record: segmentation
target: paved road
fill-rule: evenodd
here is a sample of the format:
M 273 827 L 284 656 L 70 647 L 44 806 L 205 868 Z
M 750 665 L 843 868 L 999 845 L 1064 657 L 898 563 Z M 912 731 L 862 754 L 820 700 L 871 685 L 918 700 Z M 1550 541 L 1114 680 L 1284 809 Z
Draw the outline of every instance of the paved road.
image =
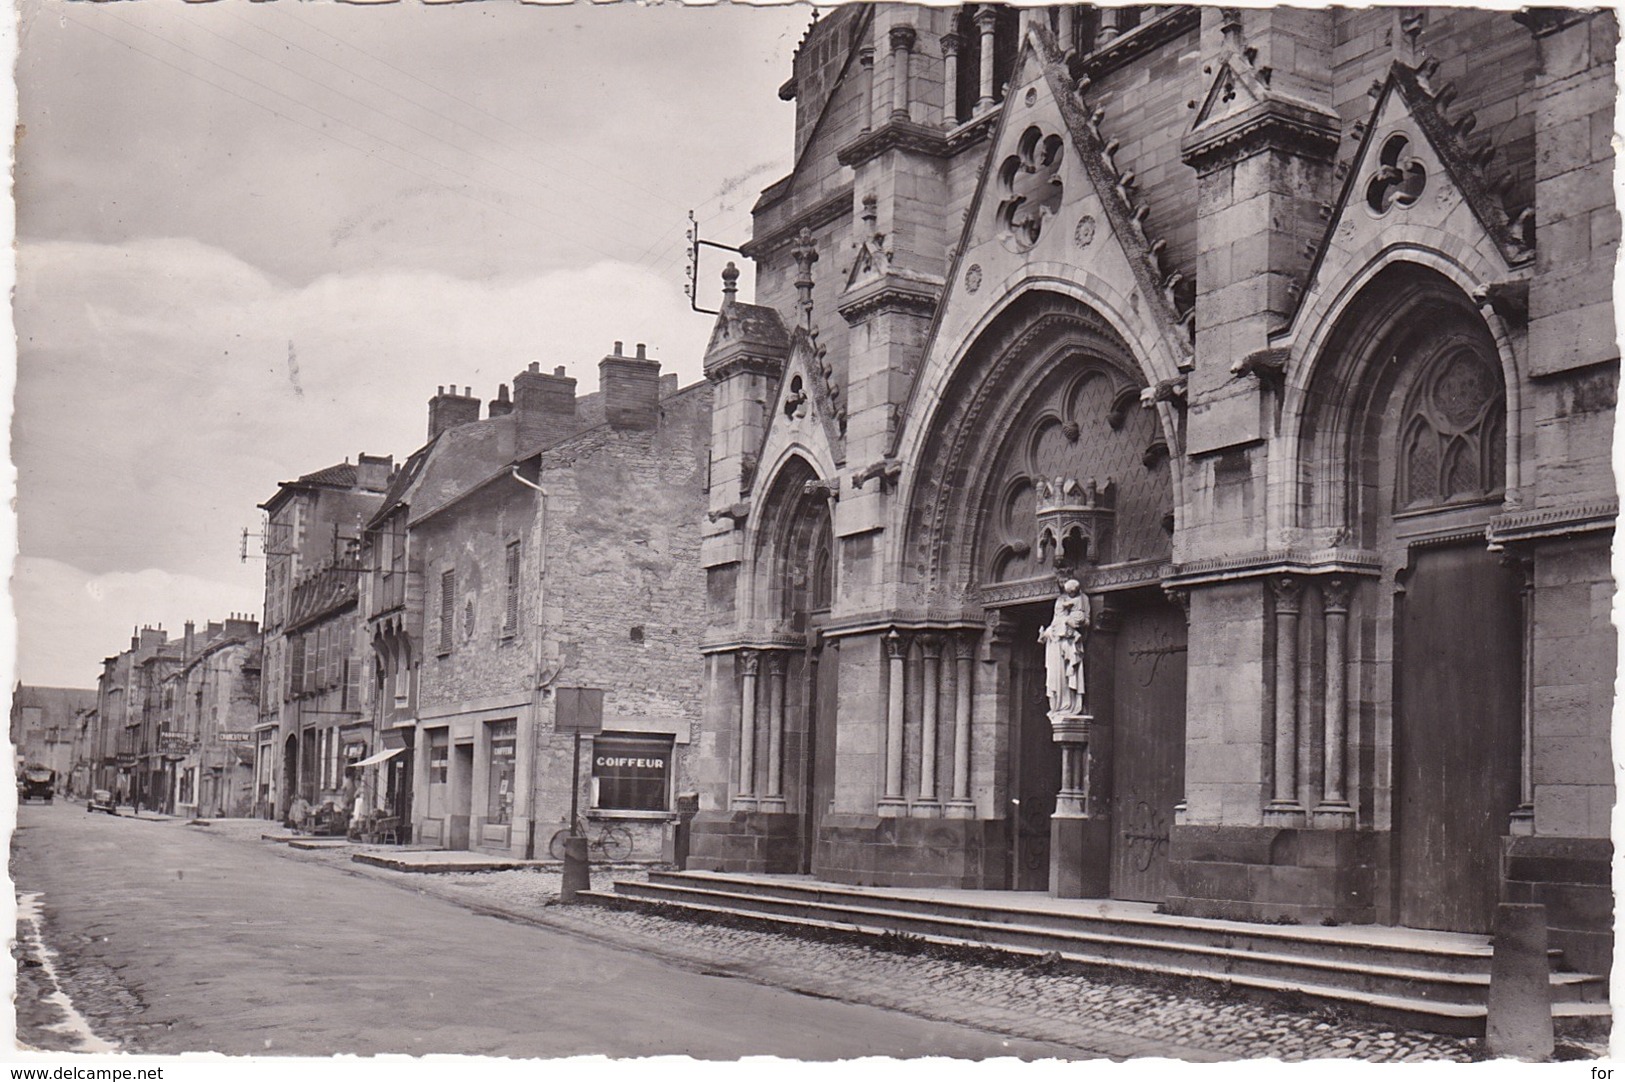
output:
M 61 981 L 94 1029 L 133 1050 L 163 1054 L 209 1050 L 231 1054 L 448 1053 L 532 1057 L 603 1053 L 624 1056 L 679 1054 L 710 1059 L 762 1053 L 805 1060 L 858 1056 L 1077 1057 L 1077 1049 L 1020 1041 L 880 1009 L 816 999 L 742 980 L 699 973 L 551 931 L 492 918 L 356 874 L 291 858 L 270 845 L 247 848 L 179 824 L 89 815 L 77 804 L 20 807 L 11 869 L 18 893 L 39 892 L 45 941 L 57 952 Z M 36 1012 L 19 1004 L 20 1039 L 31 1044 L 28 1021 Z

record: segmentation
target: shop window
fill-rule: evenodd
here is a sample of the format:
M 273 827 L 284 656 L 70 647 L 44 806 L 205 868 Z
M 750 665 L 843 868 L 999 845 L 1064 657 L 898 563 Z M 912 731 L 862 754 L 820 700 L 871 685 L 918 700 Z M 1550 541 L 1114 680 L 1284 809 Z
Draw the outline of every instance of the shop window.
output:
M 605 732 L 594 737 L 592 761 L 592 808 L 603 811 L 662 812 L 669 810 L 670 771 L 674 739 L 671 735 Z
M 436 730 L 430 734 L 429 759 L 429 784 L 446 784 L 448 780 L 449 755 L 448 734 L 446 730 Z
M 516 720 L 489 723 L 488 728 L 490 753 L 489 758 L 489 771 L 487 821 L 494 824 L 511 823 L 513 814 L 516 752 Z

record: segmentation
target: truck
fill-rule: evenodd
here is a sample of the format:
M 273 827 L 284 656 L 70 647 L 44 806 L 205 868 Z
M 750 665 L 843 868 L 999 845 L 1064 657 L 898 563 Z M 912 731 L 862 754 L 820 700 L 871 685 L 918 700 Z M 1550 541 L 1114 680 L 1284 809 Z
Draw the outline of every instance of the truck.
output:
M 31 799 L 41 799 L 46 803 L 52 803 L 56 785 L 57 775 L 55 770 L 38 764 L 30 764 L 21 771 L 18 781 L 19 791 L 19 803 L 24 803 Z

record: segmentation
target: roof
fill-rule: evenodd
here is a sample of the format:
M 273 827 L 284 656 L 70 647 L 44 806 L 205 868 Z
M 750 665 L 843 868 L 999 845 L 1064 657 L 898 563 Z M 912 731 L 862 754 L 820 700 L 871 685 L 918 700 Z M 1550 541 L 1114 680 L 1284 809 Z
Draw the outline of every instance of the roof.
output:
M 300 477 L 298 484 L 327 485 L 342 487 L 353 487 L 357 482 L 356 467 L 348 461 L 321 469 Z
M 346 461 L 305 474 L 294 481 L 278 482 L 278 492 L 258 507 L 268 512 L 274 511 L 291 492 L 316 488 L 348 489 L 356 487 L 357 481 L 356 466 Z

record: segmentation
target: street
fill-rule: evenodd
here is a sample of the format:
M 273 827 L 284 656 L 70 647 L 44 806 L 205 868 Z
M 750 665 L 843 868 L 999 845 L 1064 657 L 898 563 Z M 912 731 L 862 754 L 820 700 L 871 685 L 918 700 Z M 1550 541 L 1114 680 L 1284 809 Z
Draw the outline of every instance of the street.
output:
M 686 1055 L 708 1059 L 764 1054 L 804 1060 L 862 1056 L 1077 1057 L 1077 1049 L 1021 1041 L 890 1011 L 804 996 L 738 979 L 711 976 L 551 931 L 476 914 L 442 899 L 413 893 L 346 870 L 288 859 L 273 848 L 230 843 L 179 823 L 85 814 L 82 805 L 61 803 L 19 807 L 11 867 L 17 893 L 42 911 L 42 938 L 55 953 L 54 974 L 95 1035 L 129 1051 L 168 1054 L 196 1051 L 266 1055 L 445 1053 L 521 1057 Z M 53 1016 L 36 1001 L 49 992 L 37 966 L 19 985 L 18 1040 L 35 1048 L 65 1048 L 61 1034 L 41 1032 L 42 1020 Z M 20 955 L 30 941 L 20 923 Z

